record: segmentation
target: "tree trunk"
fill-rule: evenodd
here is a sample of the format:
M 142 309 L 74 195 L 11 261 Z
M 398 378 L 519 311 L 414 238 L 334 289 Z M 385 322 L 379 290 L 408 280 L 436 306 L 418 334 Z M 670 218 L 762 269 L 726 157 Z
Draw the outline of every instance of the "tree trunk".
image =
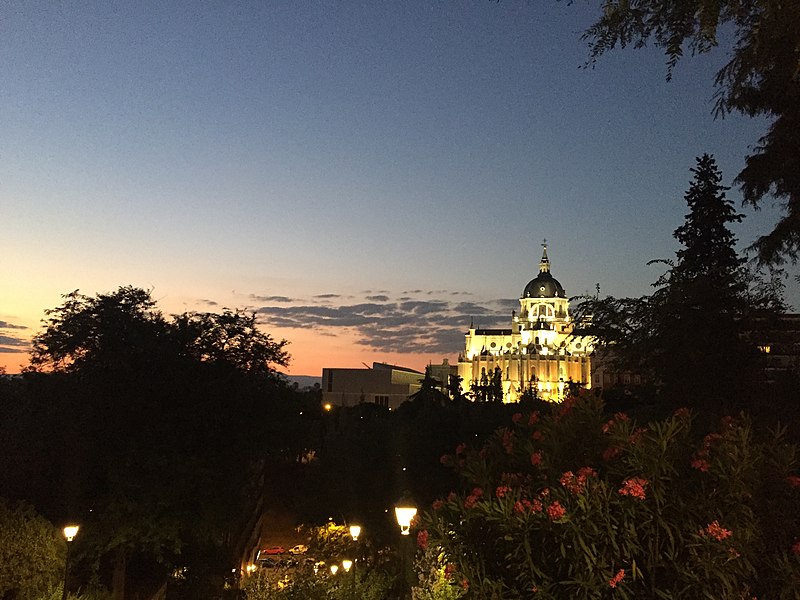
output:
M 112 578 L 112 600 L 125 600 L 126 561 L 126 554 L 124 548 L 117 548 L 116 553 Z

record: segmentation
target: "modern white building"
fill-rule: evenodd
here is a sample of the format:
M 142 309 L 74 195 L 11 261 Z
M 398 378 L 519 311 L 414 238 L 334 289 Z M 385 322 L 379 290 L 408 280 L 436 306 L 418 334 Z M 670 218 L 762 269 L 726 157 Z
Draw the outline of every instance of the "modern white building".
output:
M 569 300 L 561 283 L 552 276 L 545 242 L 537 276 L 526 285 L 519 300 L 519 313 L 512 311 L 510 329 L 477 329 L 471 326 L 465 337 L 465 351 L 459 356 L 458 371 L 465 393 L 478 386 L 490 384 L 493 378 L 502 382 L 503 402 L 516 402 L 525 388 L 532 385 L 536 387 L 540 398 L 560 402 L 569 383 L 577 383 L 591 387 L 591 340 L 572 336 L 574 324 L 569 312 Z

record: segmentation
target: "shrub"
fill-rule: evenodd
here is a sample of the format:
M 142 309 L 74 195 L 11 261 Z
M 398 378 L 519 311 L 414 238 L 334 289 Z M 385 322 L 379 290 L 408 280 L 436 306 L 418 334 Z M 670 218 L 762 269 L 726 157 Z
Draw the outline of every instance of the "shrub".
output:
M 795 509 L 800 497 L 796 448 L 784 440 L 784 430 L 754 432 L 747 417 L 724 418 L 718 429 L 705 435 L 693 431 L 691 413 L 683 408 L 669 418 L 641 426 L 621 412 L 607 419 L 600 399 L 586 391 L 556 407 L 551 414 L 516 414 L 511 427 L 498 430 L 481 449 L 460 445 L 454 454 L 442 458 L 465 478 L 469 491 L 436 501 L 420 520 L 420 535 L 429 547 L 440 549 L 455 567 L 449 580 L 461 583 L 470 598 L 694 598 L 799 598 L 800 578 L 800 519 Z

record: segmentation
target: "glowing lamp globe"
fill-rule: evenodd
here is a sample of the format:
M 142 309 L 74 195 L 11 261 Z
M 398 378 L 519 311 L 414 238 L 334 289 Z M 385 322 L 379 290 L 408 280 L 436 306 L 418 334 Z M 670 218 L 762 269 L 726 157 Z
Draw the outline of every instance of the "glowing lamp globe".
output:
M 358 525 L 352 525 L 349 529 L 350 534 L 353 540 L 356 542 L 361 532 L 361 527 Z
M 417 508 L 410 506 L 396 506 L 395 509 L 396 518 L 401 530 L 401 535 L 409 535 L 411 523 L 417 512 Z
M 342 566 L 346 573 L 351 569 L 353 563 L 352 560 L 346 559 L 342 561 Z
M 80 526 L 76 525 L 70 525 L 63 528 L 63 534 L 67 541 L 70 542 L 72 541 L 78 532 Z

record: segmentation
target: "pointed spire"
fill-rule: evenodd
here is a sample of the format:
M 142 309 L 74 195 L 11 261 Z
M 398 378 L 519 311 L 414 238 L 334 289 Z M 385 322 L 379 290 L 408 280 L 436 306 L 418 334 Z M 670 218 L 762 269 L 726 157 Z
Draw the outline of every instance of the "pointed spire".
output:
M 543 250 L 542 258 L 540 262 L 540 272 L 550 272 L 550 262 L 547 253 L 547 241 L 548 240 L 544 239 L 542 244 Z

